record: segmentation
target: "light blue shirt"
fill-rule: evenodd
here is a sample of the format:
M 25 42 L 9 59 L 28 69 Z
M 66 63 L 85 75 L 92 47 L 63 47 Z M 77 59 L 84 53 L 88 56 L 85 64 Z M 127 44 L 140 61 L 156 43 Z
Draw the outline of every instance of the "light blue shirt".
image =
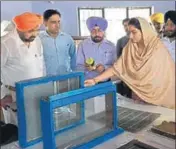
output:
M 59 34 L 56 38 L 51 37 L 46 31 L 42 32 L 41 32 L 39 36 L 40 36 L 42 42 L 43 48 L 44 57 L 46 68 L 46 74 L 49 75 L 58 75 L 70 72 L 74 70 L 76 65 L 76 50 L 74 42 L 71 36 L 65 33 L 61 32 Z
M 96 77 L 99 73 L 95 71 L 90 71 L 86 70 L 85 65 L 85 63 L 86 59 L 91 57 L 92 58 L 95 60 L 95 65 L 100 64 L 104 65 L 105 69 L 106 69 L 112 66 L 114 62 L 115 62 L 117 58 L 117 54 L 115 45 L 111 42 L 105 39 L 100 43 L 96 43 L 94 42 L 89 38 L 87 39 L 86 39 L 82 42 L 79 44 L 77 52 L 77 56 L 76 67 L 78 71 L 83 71 L 85 74 L 85 78 L 88 79 Z

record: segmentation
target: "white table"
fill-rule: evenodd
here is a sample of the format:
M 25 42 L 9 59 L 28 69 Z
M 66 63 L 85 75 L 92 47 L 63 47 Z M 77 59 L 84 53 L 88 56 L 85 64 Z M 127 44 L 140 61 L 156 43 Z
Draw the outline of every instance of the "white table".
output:
M 145 129 L 135 134 L 134 134 L 127 132 L 108 141 L 94 148 L 95 149 L 115 149 L 130 141 L 134 139 L 137 139 L 143 142 L 160 149 L 175 149 L 175 146 L 176 144 L 174 140 L 163 137 L 159 135 L 154 134 L 149 131 L 152 125 L 160 124 L 163 120 L 174 121 L 175 121 L 175 110 L 173 110 L 157 106 L 140 104 L 136 104 L 133 100 L 126 98 L 120 95 L 117 96 L 119 97 L 118 104 L 120 106 L 129 108 L 143 111 L 150 112 L 160 113 L 162 115 L 157 119 Z
M 143 130 L 139 132 L 134 134 L 129 132 L 126 132 L 97 146 L 93 149 L 116 149 L 116 148 L 121 146 L 134 139 L 137 139 L 143 142 L 158 148 L 163 149 L 175 149 L 175 141 L 149 132 L 149 130 L 152 125 L 161 123 L 164 120 L 170 120 L 175 121 L 175 110 L 173 110 L 157 106 L 140 104 L 134 103 L 133 100 L 126 98 L 118 94 L 118 105 L 120 106 L 129 108 L 139 110 L 150 112 L 160 113 L 161 115 L 159 118 L 146 128 Z M 10 144 L 2 147 L 2 149 L 19 149 L 18 144 L 17 142 Z M 39 143 L 39 144 L 32 146 L 26 149 L 42 149 L 43 147 L 42 143 Z

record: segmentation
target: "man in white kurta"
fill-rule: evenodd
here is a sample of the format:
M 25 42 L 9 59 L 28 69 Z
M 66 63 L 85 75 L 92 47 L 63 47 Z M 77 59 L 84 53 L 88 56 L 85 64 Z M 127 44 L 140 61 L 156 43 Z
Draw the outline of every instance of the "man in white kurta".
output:
M 162 40 L 165 45 L 168 49 L 170 54 L 171 55 L 173 60 L 175 61 L 175 57 L 176 43 L 176 11 L 172 10 L 167 12 L 166 11 L 165 18 L 165 32 L 166 38 L 165 36 Z
M 39 26 L 42 22 L 40 18 L 37 14 L 29 13 L 24 13 L 14 18 L 14 22 L 16 26 L 15 29 L 3 37 L 1 39 L 1 106 L 4 107 L 8 104 L 16 101 L 15 96 L 15 83 L 22 80 L 30 79 L 40 77 L 44 75 L 45 73 L 45 67 L 43 57 L 43 50 L 41 42 L 39 37 L 38 36 L 38 32 Z

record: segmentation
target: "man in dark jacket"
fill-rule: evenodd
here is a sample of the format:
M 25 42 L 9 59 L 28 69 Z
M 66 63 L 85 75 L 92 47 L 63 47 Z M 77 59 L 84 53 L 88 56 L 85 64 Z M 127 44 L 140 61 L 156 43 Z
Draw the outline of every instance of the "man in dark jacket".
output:
M 126 33 L 126 35 L 119 39 L 117 42 L 116 48 L 117 52 L 117 57 L 118 59 L 121 55 L 124 47 L 125 47 L 129 40 L 129 36 L 128 23 L 130 19 L 128 18 L 127 18 L 123 20 L 123 23 L 124 29 Z M 120 94 L 128 97 L 131 98 L 131 91 L 128 87 L 124 82 L 120 82 L 122 83 L 117 84 L 118 91 L 116 92 L 120 93 Z
M 129 41 L 129 37 L 127 36 L 129 36 L 128 23 L 130 19 L 128 18 L 127 18 L 123 20 L 123 23 L 124 29 L 126 33 L 126 35 L 119 39 L 117 42 L 116 48 L 117 52 L 117 57 L 120 57 L 122 53 L 122 51 L 125 46 L 128 42 Z

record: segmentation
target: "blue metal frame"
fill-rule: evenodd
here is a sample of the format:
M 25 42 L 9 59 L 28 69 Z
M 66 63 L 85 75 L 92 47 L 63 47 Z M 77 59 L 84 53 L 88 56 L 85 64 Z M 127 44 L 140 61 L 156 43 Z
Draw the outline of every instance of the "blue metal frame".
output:
M 26 136 L 27 132 L 26 123 L 25 111 L 24 100 L 24 88 L 28 86 L 40 84 L 43 84 L 52 81 L 57 81 L 66 80 L 70 78 L 72 78 L 79 77 L 80 81 L 80 88 L 83 88 L 84 86 L 84 74 L 81 72 L 75 72 L 67 74 L 56 76 L 49 76 L 33 79 L 22 81 L 16 83 L 16 98 L 17 106 L 18 128 L 18 133 L 19 143 L 22 148 L 26 148 L 27 147 L 33 145 L 42 141 L 42 137 L 31 141 L 28 141 Z M 81 113 L 81 119 L 79 122 L 79 124 L 82 124 L 84 121 L 84 113 Z M 55 130 L 55 134 L 57 134 L 64 130 L 65 129 L 56 131 Z M 84 108 L 84 102 L 81 102 L 81 107 Z M 74 126 L 70 126 L 71 129 Z
M 64 93 L 52 96 L 50 96 L 48 100 L 43 100 L 41 99 L 40 103 L 41 117 L 42 127 L 43 137 L 43 141 L 44 149 L 56 149 L 55 135 L 54 130 L 54 120 L 52 115 L 53 111 L 53 109 L 75 103 L 90 99 L 97 96 L 102 95 L 109 94 L 107 93 L 112 93 L 113 97 L 113 131 L 109 132 L 102 136 L 92 140 L 89 142 L 84 144 L 80 144 L 72 149 L 89 149 L 114 137 L 124 132 L 124 130 L 118 127 L 117 123 L 118 119 L 117 113 L 116 98 L 116 86 L 110 82 L 105 83 L 99 84 L 94 86 L 76 90 L 75 91 L 71 91 Z

